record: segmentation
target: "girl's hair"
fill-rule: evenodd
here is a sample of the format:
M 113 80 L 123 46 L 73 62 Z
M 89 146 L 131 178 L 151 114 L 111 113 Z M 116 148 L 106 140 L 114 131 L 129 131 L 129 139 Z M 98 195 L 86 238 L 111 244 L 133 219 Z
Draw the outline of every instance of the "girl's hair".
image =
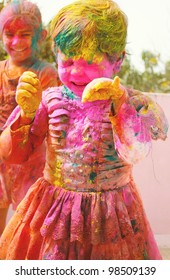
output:
M 37 5 L 27 0 L 13 0 L 13 1 L 9 3 L 1 10 L 0 15 L 0 34 L 1 36 L 6 23 L 11 19 L 13 18 L 22 17 L 26 18 L 26 19 L 31 25 L 35 29 L 38 31 L 41 31 L 42 29 L 42 22 L 41 13 Z
M 54 47 L 59 48 L 63 53 L 69 57 L 72 56 L 84 56 L 88 61 L 92 60 L 96 52 L 101 53 L 106 53 L 110 59 L 112 59 L 120 56 L 125 49 L 127 33 L 127 18 L 116 3 L 110 0 L 83 0 L 81 1 L 76 1 L 69 5 L 63 7 L 51 22 L 50 30 L 54 43 Z

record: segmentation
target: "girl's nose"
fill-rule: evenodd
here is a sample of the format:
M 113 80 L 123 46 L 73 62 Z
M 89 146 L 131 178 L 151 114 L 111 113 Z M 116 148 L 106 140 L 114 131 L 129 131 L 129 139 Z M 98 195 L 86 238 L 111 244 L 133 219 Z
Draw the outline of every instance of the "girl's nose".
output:
M 18 44 L 19 40 L 19 36 L 14 36 L 12 40 L 12 45 L 14 45 Z

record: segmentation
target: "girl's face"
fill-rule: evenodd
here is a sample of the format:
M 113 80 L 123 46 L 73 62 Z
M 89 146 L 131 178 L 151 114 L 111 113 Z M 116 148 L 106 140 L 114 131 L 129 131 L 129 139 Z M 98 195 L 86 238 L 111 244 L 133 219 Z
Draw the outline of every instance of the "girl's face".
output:
M 60 79 L 64 85 L 68 87 L 72 92 L 79 96 L 81 96 L 84 89 L 87 84 L 93 80 L 93 79 L 102 77 L 111 78 L 112 76 L 115 72 L 115 63 L 113 62 L 114 63 L 109 62 L 105 55 L 102 55 L 94 57 L 93 61 L 89 63 L 90 62 L 88 62 L 82 58 L 67 58 L 60 50 L 57 55 L 58 71 L 58 72 Z
M 12 19 L 7 22 L 4 27 L 2 37 L 4 47 L 6 51 L 9 55 L 12 60 L 16 63 L 23 63 L 29 59 L 30 59 L 34 58 L 37 47 L 37 39 L 34 31 L 32 26 L 30 25 L 26 19 L 20 18 L 15 18 L 17 19 Z

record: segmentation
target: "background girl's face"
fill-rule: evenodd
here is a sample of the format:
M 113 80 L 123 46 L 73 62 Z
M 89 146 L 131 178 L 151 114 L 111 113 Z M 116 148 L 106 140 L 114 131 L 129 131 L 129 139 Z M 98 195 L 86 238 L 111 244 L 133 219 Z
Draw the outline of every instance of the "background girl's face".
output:
M 32 26 L 31 25 L 26 19 L 22 18 L 18 18 L 9 20 L 5 25 L 3 31 L 2 38 L 5 50 L 9 55 L 12 60 L 17 63 L 23 62 L 29 59 L 34 57 L 37 47 L 37 39 L 34 31 Z
M 84 89 L 87 84 L 93 80 L 93 79 L 102 77 L 111 78 L 114 72 L 114 63 L 110 63 L 106 57 L 104 56 L 106 55 L 95 56 L 92 62 L 88 62 L 82 58 L 69 58 L 59 51 L 57 55 L 58 71 L 59 77 L 63 84 L 66 86 L 73 92 L 79 96 L 81 96 Z

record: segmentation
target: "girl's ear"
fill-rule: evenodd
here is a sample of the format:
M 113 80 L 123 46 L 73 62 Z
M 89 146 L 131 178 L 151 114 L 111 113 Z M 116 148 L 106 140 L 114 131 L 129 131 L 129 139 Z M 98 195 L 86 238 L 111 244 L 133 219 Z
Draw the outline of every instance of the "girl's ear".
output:
M 124 50 L 120 57 L 120 58 L 123 63 L 124 57 L 125 59 L 126 52 Z
M 115 75 L 117 73 L 121 70 L 122 63 L 124 59 L 125 55 L 125 50 L 120 56 L 114 63 L 113 71 Z

